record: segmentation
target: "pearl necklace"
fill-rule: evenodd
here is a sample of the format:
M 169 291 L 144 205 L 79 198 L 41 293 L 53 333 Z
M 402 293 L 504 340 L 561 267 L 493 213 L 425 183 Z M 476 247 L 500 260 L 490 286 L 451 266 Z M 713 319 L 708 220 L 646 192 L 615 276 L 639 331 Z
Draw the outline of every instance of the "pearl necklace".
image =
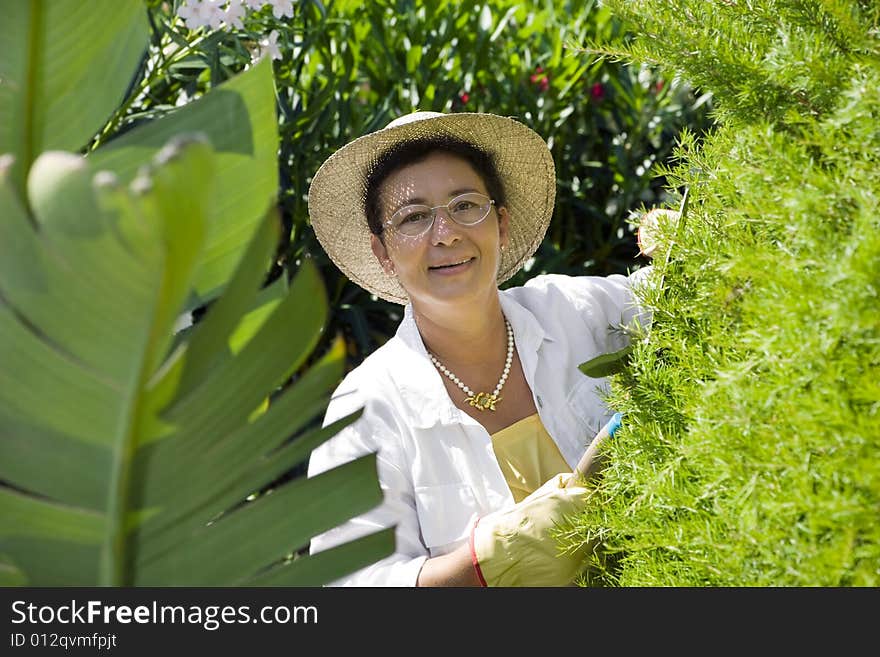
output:
M 442 364 L 432 353 L 428 352 L 431 361 L 441 372 L 455 383 L 467 396 L 465 402 L 481 411 L 486 410 L 496 411 L 495 405 L 503 399 L 499 395 L 508 377 L 513 358 L 514 340 L 512 328 L 509 322 L 505 317 L 505 323 L 507 334 L 507 353 L 504 368 L 500 378 L 494 390 L 491 394 L 484 392 L 475 393 L 455 375 Z

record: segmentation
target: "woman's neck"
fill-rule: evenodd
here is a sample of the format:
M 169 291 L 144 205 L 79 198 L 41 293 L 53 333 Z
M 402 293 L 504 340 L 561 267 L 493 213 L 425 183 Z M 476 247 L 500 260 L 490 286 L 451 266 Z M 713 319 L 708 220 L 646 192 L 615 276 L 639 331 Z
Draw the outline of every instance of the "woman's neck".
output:
M 413 307 L 414 318 L 426 348 L 442 362 L 450 367 L 455 364 L 463 365 L 492 364 L 505 356 L 507 347 L 507 334 L 497 290 L 486 302 L 439 308 L 432 307 L 428 309 Z

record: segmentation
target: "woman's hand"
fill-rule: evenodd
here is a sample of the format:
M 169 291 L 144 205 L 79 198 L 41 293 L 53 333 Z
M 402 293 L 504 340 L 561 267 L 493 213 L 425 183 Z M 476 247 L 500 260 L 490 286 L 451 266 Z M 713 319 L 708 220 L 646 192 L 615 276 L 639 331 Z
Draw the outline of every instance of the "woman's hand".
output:
M 571 473 L 557 474 L 526 498 L 510 508 L 495 512 L 479 519 L 472 529 L 470 543 L 473 566 L 486 586 L 570 586 L 585 566 L 588 546 L 569 552 L 562 552 L 555 537 L 551 535 L 551 530 L 565 519 L 582 511 L 588 499 L 589 490 L 578 484 L 568 485 Z
M 570 586 L 584 568 L 589 545 L 572 552 L 561 552 L 556 538 L 550 532 L 566 517 L 582 512 L 589 494 L 587 488 L 583 487 L 580 479 L 569 484 L 573 473 L 563 473 L 555 476 L 530 495 L 512 507 L 495 512 L 478 519 L 472 527 L 470 541 L 451 553 L 426 560 L 418 577 L 417 586 L 516 586 L 525 587 Z

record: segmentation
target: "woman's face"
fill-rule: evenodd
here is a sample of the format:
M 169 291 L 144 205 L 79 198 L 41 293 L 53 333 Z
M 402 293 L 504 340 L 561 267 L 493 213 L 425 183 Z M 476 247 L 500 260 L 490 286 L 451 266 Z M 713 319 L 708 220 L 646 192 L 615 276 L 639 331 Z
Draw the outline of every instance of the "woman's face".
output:
M 481 300 L 496 290 L 501 247 L 507 244 L 509 219 L 506 208 L 492 206 L 486 219 L 472 226 L 465 226 L 455 223 L 443 208 L 437 210 L 433 226 L 421 236 L 409 237 L 387 229 L 384 233 L 384 244 L 376 235 L 372 235 L 372 249 L 386 273 L 396 276 L 415 306 L 429 304 L 442 305 Z M 489 193 L 481 177 L 467 160 L 446 152 L 438 151 L 389 175 L 383 182 L 379 194 L 383 222 L 404 205 L 421 204 L 433 207 L 446 204 L 455 197 L 468 192 L 478 192 L 488 197 Z

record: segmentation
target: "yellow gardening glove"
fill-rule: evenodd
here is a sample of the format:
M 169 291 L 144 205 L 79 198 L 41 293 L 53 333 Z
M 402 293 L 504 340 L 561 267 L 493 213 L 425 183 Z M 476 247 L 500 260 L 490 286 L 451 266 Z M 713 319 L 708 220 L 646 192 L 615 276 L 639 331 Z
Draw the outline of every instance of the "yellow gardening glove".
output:
M 478 519 L 471 531 L 471 553 L 475 568 L 485 586 L 566 586 L 571 584 L 584 567 L 588 549 L 587 545 L 574 552 L 561 553 L 557 540 L 549 532 L 566 517 L 578 514 L 585 506 L 588 490 L 580 485 L 565 486 L 572 473 L 557 474 L 527 497 L 512 507 L 498 511 Z

